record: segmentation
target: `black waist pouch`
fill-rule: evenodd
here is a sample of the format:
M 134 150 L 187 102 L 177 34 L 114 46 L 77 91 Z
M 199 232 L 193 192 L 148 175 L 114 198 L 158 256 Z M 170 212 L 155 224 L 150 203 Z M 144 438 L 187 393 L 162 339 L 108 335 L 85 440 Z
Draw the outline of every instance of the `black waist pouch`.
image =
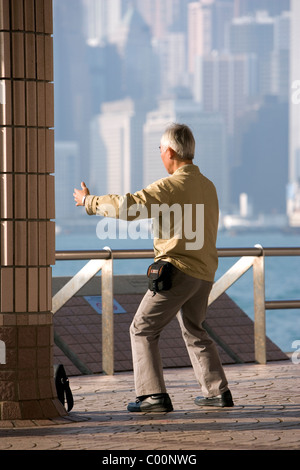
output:
M 147 271 L 148 281 L 148 288 L 153 292 L 153 296 L 158 292 L 165 290 L 169 290 L 172 285 L 171 275 L 172 267 L 171 263 L 161 260 L 156 262 L 155 262 L 149 266 Z

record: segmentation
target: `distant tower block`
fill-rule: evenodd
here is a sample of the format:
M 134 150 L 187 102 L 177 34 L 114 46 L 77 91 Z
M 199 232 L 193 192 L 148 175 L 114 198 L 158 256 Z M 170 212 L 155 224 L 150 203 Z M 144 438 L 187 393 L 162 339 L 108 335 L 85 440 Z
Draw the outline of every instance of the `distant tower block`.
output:
M 5 344 L 5 363 L 0 363 L 0 420 L 29 419 L 42 419 L 62 416 L 67 413 L 57 397 L 53 377 L 52 349 L 53 345 L 53 333 L 51 307 L 51 266 L 55 261 L 54 186 L 54 130 L 52 7 L 52 0 L 0 0 L 0 213 L 1 242 L 0 247 L 0 341 Z

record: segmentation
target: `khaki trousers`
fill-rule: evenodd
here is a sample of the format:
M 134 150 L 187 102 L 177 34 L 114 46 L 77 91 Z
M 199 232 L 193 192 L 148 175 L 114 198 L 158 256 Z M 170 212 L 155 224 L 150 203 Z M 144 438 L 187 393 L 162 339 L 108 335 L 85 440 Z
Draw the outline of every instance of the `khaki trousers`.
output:
M 183 336 L 195 374 L 201 388 L 203 396 L 208 397 L 218 395 L 228 389 L 228 383 L 215 344 L 202 326 L 206 314 L 208 298 L 213 283 L 195 278 L 187 275 L 173 266 L 172 271 L 172 288 L 167 291 L 161 291 L 154 296 L 150 290 L 147 291 L 137 311 L 130 327 L 130 333 L 136 396 L 150 395 L 156 393 L 167 393 L 163 375 L 163 368 L 158 345 L 160 334 L 164 327 L 177 315 Z

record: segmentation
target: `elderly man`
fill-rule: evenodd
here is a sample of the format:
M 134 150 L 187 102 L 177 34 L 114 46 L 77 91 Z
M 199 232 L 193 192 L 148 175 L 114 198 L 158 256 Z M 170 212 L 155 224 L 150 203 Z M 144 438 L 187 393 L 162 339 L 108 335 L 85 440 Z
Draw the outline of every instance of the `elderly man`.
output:
M 189 127 L 183 124 L 171 124 L 162 135 L 160 146 L 161 158 L 169 176 L 156 181 L 144 189 L 133 194 L 96 196 L 91 195 L 83 182 L 80 190 L 74 189 L 74 198 L 77 206 L 84 205 L 89 215 L 96 214 L 133 220 L 138 212 L 141 217 L 154 217 L 157 224 L 154 235 L 155 263 L 164 262 L 167 269 L 165 283 L 156 283 L 157 288 L 147 291 L 134 317 L 130 329 L 136 396 L 136 401 L 128 404 L 128 412 L 168 412 L 174 409 L 166 389 L 158 343 L 163 328 L 177 315 L 178 319 L 195 374 L 204 396 L 195 398 L 195 403 L 200 406 L 234 406 L 226 377 L 215 345 L 202 325 L 205 319 L 209 294 L 211 290 L 218 263 L 216 244 L 219 211 L 217 194 L 213 183 L 203 175 L 193 162 L 195 150 L 195 139 Z M 150 285 L 162 268 L 160 264 L 154 264 L 149 268 Z

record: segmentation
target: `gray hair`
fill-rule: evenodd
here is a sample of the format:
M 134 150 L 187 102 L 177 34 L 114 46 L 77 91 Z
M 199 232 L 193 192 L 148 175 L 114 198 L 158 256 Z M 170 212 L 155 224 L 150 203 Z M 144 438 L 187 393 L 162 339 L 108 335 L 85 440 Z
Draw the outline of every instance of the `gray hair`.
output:
M 192 132 L 188 126 L 183 124 L 173 123 L 166 129 L 161 139 L 161 146 L 165 147 L 169 147 L 173 149 L 179 159 L 184 160 L 191 160 L 194 158 L 195 148 L 195 140 Z

